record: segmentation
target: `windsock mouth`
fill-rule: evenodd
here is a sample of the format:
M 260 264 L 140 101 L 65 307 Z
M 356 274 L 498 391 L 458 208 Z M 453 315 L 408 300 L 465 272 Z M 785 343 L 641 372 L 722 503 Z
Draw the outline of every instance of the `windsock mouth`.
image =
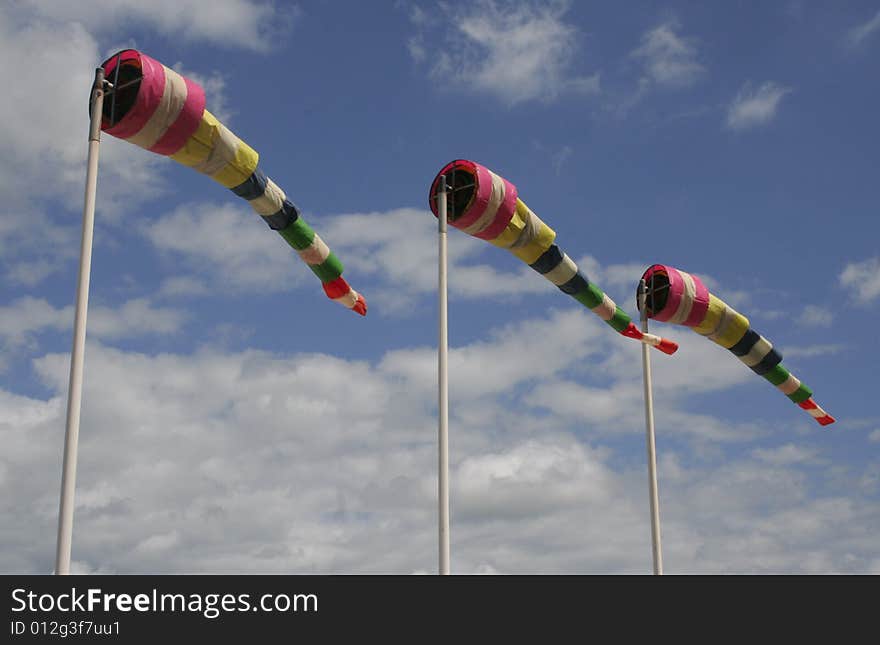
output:
M 441 177 L 445 176 L 448 194 L 446 218 L 448 222 L 453 223 L 462 217 L 473 206 L 479 186 L 477 164 L 467 160 L 455 160 L 446 165 L 438 174 L 432 183 L 429 196 L 429 205 L 434 215 L 438 217 L 438 194 Z
M 113 84 L 113 89 L 103 104 L 102 129 L 106 130 L 115 126 L 121 122 L 137 103 L 144 71 L 140 52 L 130 49 L 119 51 L 102 63 L 105 73 L 105 79 Z
M 670 288 L 670 280 L 669 275 L 664 265 L 655 264 L 646 270 L 642 277 L 646 285 L 646 292 L 645 305 L 649 318 L 653 318 L 657 314 L 665 309 L 669 298 Z

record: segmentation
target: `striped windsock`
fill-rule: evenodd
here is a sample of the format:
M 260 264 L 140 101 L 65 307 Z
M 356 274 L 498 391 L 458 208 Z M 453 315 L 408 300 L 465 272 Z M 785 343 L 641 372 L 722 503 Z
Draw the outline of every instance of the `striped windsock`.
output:
M 706 287 L 698 277 L 667 265 L 654 264 L 643 275 L 648 293 L 646 304 L 649 317 L 659 321 L 687 326 L 731 352 L 757 374 L 765 378 L 824 426 L 832 423 L 836 420 L 816 404 L 812 397 L 812 390 L 792 374 L 781 364 L 782 356 L 769 341 L 752 329 L 748 319 L 708 291 Z
M 342 277 L 343 265 L 314 230 L 306 223 L 282 189 L 266 176 L 258 166 L 259 154 L 217 120 L 205 107 L 205 93 L 201 86 L 139 51 L 129 49 L 117 53 L 102 64 L 106 78 L 113 86 L 104 103 L 102 131 L 153 152 L 167 156 L 208 176 L 247 201 L 272 229 L 279 233 L 319 278 L 327 297 L 362 315 L 366 314 L 366 301 Z
M 592 311 L 619 333 L 653 346 L 668 354 L 674 353 L 678 347 L 674 342 L 641 331 L 621 308 L 579 270 L 575 262 L 555 244 L 556 233 L 518 198 L 516 186 L 481 165 L 469 160 L 457 160 L 445 165 L 432 184 L 429 196 L 430 209 L 438 217 L 436 198 L 440 176 L 446 176 L 447 188 L 451 193 L 447 203 L 447 220 L 450 225 L 494 245 L 508 250 L 563 291 Z

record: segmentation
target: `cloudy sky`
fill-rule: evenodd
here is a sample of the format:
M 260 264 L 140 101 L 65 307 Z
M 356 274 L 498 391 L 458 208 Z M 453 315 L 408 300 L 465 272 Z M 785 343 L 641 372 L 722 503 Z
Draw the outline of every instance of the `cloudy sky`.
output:
M 633 315 L 635 284 L 646 266 L 661 261 L 700 275 L 782 351 L 786 363 L 839 423 L 824 429 L 725 351 L 685 329 L 661 328 L 682 347 L 674 358 L 653 352 L 664 562 L 667 573 L 880 573 L 880 417 L 870 397 L 878 359 L 876 323 L 880 302 L 877 123 L 880 3 L 755 3 L 383 2 L 274 2 L 267 0 L 96 0 L 76 3 L 18 0 L 0 7 L 0 250 L 0 572 L 49 573 L 53 567 L 86 148 L 88 93 L 95 65 L 120 48 L 136 47 L 204 84 L 210 109 L 261 154 L 261 164 L 346 265 L 346 279 L 368 299 L 369 315 L 363 319 L 328 301 L 306 266 L 241 200 L 193 171 L 108 136 L 102 142 L 73 543 L 73 571 L 125 573 L 415 573 L 436 571 L 436 225 L 426 206 L 434 173 L 455 157 L 476 159 L 516 183 L 523 199 L 557 231 L 559 244 L 613 298 Z M 451 229 L 450 266 L 452 572 L 462 573 L 649 573 L 651 554 L 639 345 L 617 335 L 510 255 Z

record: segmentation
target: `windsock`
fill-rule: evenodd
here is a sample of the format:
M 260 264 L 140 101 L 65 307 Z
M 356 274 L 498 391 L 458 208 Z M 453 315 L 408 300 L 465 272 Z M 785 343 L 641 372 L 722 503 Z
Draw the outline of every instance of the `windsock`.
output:
M 472 160 L 456 160 L 446 165 L 432 182 L 428 202 L 434 215 L 439 216 L 436 197 L 441 176 L 445 176 L 449 194 L 446 217 L 448 224 L 478 238 L 509 251 L 559 288 L 596 314 L 617 332 L 655 347 L 666 354 L 673 354 L 678 348 L 677 343 L 641 331 L 626 313 L 606 294 L 580 271 L 576 263 L 555 244 L 556 233 L 519 199 L 516 187 L 512 183 Z
M 113 85 L 104 103 L 102 131 L 155 153 L 167 156 L 208 176 L 248 202 L 270 227 L 283 237 L 321 281 L 325 293 L 329 298 L 362 315 L 366 314 L 367 307 L 363 296 L 350 287 L 342 276 L 343 265 L 322 239 L 305 221 L 282 189 L 266 176 L 258 164 L 259 154 L 221 123 L 206 108 L 205 92 L 201 86 L 139 51 L 129 49 L 117 53 L 102 64 L 106 79 Z
M 731 352 L 757 374 L 763 377 L 779 389 L 823 426 L 833 423 L 835 419 L 824 411 L 812 398 L 812 390 L 792 374 L 781 364 L 782 356 L 769 341 L 751 328 L 748 319 L 710 292 L 698 277 L 667 265 L 655 264 L 647 269 L 643 276 L 647 289 L 646 307 L 650 318 L 660 321 L 687 326 Z

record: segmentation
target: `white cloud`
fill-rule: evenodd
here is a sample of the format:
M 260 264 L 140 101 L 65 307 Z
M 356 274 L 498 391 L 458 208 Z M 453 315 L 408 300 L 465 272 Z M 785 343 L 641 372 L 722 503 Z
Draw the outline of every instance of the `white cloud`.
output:
M 410 55 L 414 62 L 421 63 L 425 61 L 427 54 L 423 38 L 419 36 L 413 36 L 407 42 L 407 47 Z
M 0 307 L 0 339 L 6 347 L 18 347 L 32 342 L 32 335 L 46 329 L 59 331 L 72 327 L 73 319 L 73 308 L 69 306 L 61 309 L 56 309 L 45 300 L 31 297 L 23 297 L 6 306 Z
M 559 175 L 563 166 L 572 155 L 574 151 L 572 147 L 567 145 L 565 145 L 552 155 L 551 161 L 557 175 Z
M 449 362 L 451 396 L 467 400 L 508 391 L 522 383 L 547 378 L 567 367 L 585 360 L 601 351 L 603 346 L 599 339 L 616 339 L 613 331 L 602 329 L 593 314 L 576 308 L 563 311 L 553 311 L 546 320 L 511 323 L 493 331 L 489 341 L 473 343 L 465 347 L 450 349 Z M 387 353 L 381 364 L 382 369 L 391 374 L 405 377 L 411 386 L 427 394 L 436 383 L 436 350 L 432 348 L 394 350 Z
M 316 354 L 281 356 L 258 352 L 143 355 L 90 345 L 81 431 L 73 555 L 77 571 L 119 573 L 203 572 L 398 573 L 436 570 L 436 424 L 433 389 L 413 384 L 421 378 L 390 368 L 391 358 L 372 364 Z M 453 568 L 454 572 L 543 573 L 645 573 L 650 571 L 650 545 L 644 468 L 585 438 L 595 430 L 593 424 L 567 423 L 554 414 L 532 415 L 531 403 L 501 391 L 516 388 L 510 380 L 500 388 L 485 385 L 472 401 L 453 398 L 451 457 Z M 759 445 L 747 456 L 695 462 L 670 448 L 670 440 L 661 438 L 661 513 L 667 571 L 679 573 L 738 572 L 812 573 L 865 572 L 878 557 L 875 539 L 880 517 L 875 504 L 835 497 L 831 491 L 810 497 L 803 470 L 821 462 L 820 447 Z M 49 572 L 54 548 L 67 356 L 53 354 L 36 360 L 35 368 L 53 396 L 45 401 L 0 391 L 0 513 L 0 571 Z M 551 321 L 529 321 L 496 333 L 491 339 L 454 349 L 467 362 L 453 374 L 478 373 L 481 362 L 510 350 L 515 339 L 556 330 L 558 346 L 580 342 L 604 354 L 605 343 L 586 342 L 574 316 L 557 314 Z M 583 361 L 551 353 L 549 367 L 534 378 L 558 380 L 561 371 Z M 599 373 L 593 386 L 600 390 L 608 377 Z M 500 367 L 486 382 L 505 375 Z
M 876 442 L 880 442 L 880 429 L 879 429 L 872 431 L 868 436 L 869 441 Z
M 880 257 L 875 257 L 866 260 L 847 264 L 839 277 L 840 284 L 849 290 L 852 297 L 860 304 L 868 304 L 880 297 Z
M 226 125 L 230 127 L 233 113 L 228 103 L 228 98 L 226 94 L 226 81 L 221 72 L 215 70 L 208 74 L 195 72 L 184 67 L 183 63 L 179 61 L 172 66 L 174 70 L 202 86 L 205 92 L 206 100 L 206 107 L 215 117 Z
M 793 444 L 788 444 L 772 449 L 757 449 L 753 451 L 753 455 L 757 460 L 765 462 L 772 466 L 776 466 L 798 464 L 810 464 L 817 463 L 815 450 L 806 448 Z
M 321 223 L 330 247 L 339 250 L 339 255 L 350 269 L 352 277 L 358 274 L 382 279 L 386 286 L 372 287 L 367 300 L 379 303 L 384 310 L 403 311 L 410 307 L 415 295 L 437 292 L 437 219 L 426 209 L 403 208 L 381 213 L 349 214 L 326 218 Z M 552 293 L 555 287 L 531 269 L 509 254 L 450 228 L 448 246 L 449 291 L 452 297 L 469 298 L 514 298 L 533 293 Z M 499 270 L 487 264 L 477 264 L 471 259 L 484 251 L 504 256 L 511 266 L 509 270 Z
M 734 130 L 743 130 L 767 124 L 773 119 L 784 96 L 793 90 L 771 81 L 768 81 L 755 88 L 749 83 L 744 84 L 737 95 L 728 108 L 726 123 L 727 127 Z
M 188 278 L 187 288 L 206 283 L 212 289 L 235 292 L 252 291 L 267 293 L 290 290 L 305 281 L 310 271 L 290 246 L 244 203 L 187 203 L 141 228 L 143 233 L 157 249 L 167 254 L 179 274 L 181 261 L 193 272 L 194 276 L 177 276 Z M 320 292 L 320 285 L 315 279 L 314 285 Z
M 157 295 L 165 297 L 180 297 L 202 295 L 209 293 L 207 285 L 202 281 L 190 276 L 175 276 L 163 280 Z
M 880 10 L 871 19 L 866 22 L 856 26 L 850 29 L 847 34 L 847 40 L 851 47 L 858 47 L 877 32 L 880 31 Z
M 123 24 L 149 25 L 165 35 L 267 50 L 277 29 L 286 29 L 298 10 L 288 5 L 280 8 L 273 3 L 227 0 L 207 2 L 200 0 L 162 0 L 149 6 L 128 0 L 65 3 L 28 0 L 0 7 L 0 81 L 8 92 L 0 107 L 0 192 L 4 197 L 0 218 L 0 256 L 6 282 L 33 286 L 69 266 L 76 256 L 80 221 L 67 217 L 67 210 L 75 212 L 81 207 L 84 185 L 88 122 L 88 93 L 95 67 L 108 53 L 98 48 L 96 34 L 116 33 Z M 161 172 L 174 162 L 105 135 L 100 146 L 99 182 L 97 207 L 99 222 L 119 222 L 125 213 L 166 191 Z M 223 76 L 186 69 L 187 74 L 204 82 L 213 112 L 228 115 Z M 20 60 L 27 60 L 39 73 L 22 74 Z
M 599 92 L 599 73 L 581 77 L 571 70 L 579 47 L 577 29 L 563 20 L 568 8 L 568 2 L 495 2 L 491 0 L 478 0 L 465 10 L 459 6 L 439 6 L 438 11 L 446 12 L 445 22 L 451 22 L 454 29 L 441 35 L 438 40 L 428 44 L 428 32 L 421 33 L 408 43 L 411 56 L 417 63 L 429 59 L 431 78 L 449 81 L 446 85 L 463 86 L 475 91 L 488 93 L 511 105 L 531 100 L 550 101 L 565 93 L 590 94 Z M 416 29 L 425 29 L 431 24 L 411 16 Z
M 56 24 L 25 19 L 4 4 L 0 9 L 0 83 L 7 88 L 5 100 L 0 103 L 0 194 L 4 195 L 0 215 L 0 259 L 7 282 L 32 286 L 68 266 L 78 255 L 80 218 L 68 216 L 82 208 L 88 128 L 88 91 L 93 79 L 93 70 L 101 60 L 95 38 L 77 22 Z M 128 209 L 163 190 L 158 170 L 168 161 L 107 136 L 101 139 L 98 214 L 101 221 L 120 218 L 122 202 Z M 21 60 L 28 60 L 40 74 L 22 73 Z
M 647 262 L 641 263 L 635 262 L 619 263 L 602 266 L 596 258 L 590 255 L 584 255 L 577 261 L 580 268 L 589 278 L 591 282 L 596 282 L 602 289 L 614 289 L 616 293 L 623 295 L 634 304 L 636 291 L 640 279 L 645 270 L 651 265 Z
M 809 358 L 819 356 L 834 355 L 844 350 L 846 346 L 842 344 L 821 344 L 802 347 L 794 347 L 786 348 L 784 354 L 786 358 L 802 357 Z
M 706 69 L 698 60 L 697 51 L 692 39 L 685 38 L 676 33 L 681 28 L 677 21 L 662 24 L 644 33 L 641 39 L 641 45 L 629 55 L 643 62 L 645 75 L 658 85 L 666 87 L 684 87 L 692 85 L 705 75 Z
M 832 324 L 834 316 L 833 312 L 824 307 L 813 305 L 807 305 L 797 319 L 798 324 L 809 327 L 828 327 Z
M 88 333 L 90 337 L 109 339 L 173 333 L 180 329 L 187 317 L 184 312 L 169 308 L 154 307 L 147 299 L 138 298 L 114 307 L 91 304 L 88 315 Z M 73 328 L 74 310 L 72 305 L 56 308 L 46 300 L 27 296 L 18 299 L 6 306 L 0 306 L 0 345 L 7 349 L 35 349 L 36 337 L 45 331 L 66 331 Z
M 292 249 L 243 204 L 186 203 L 142 228 L 143 234 L 181 270 L 180 262 L 194 275 L 179 275 L 162 287 L 162 295 L 197 293 L 204 288 L 269 293 L 304 286 L 321 289 Z M 403 208 L 384 212 L 346 214 L 320 218 L 306 217 L 346 267 L 344 277 L 375 306 L 373 312 L 404 313 L 411 308 L 414 297 L 437 292 L 437 243 L 436 220 L 428 209 Z M 565 298 L 552 284 L 510 254 L 451 229 L 448 250 L 449 290 L 451 298 L 519 299 L 536 293 Z M 608 277 L 611 287 L 620 286 L 624 293 L 634 286 L 644 267 L 631 264 L 610 265 L 603 271 L 595 259 L 586 255 L 581 264 L 591 279 L 603 284 L 596 276 Z M 477 261 L 482 253 L 492 254 L 498 262 L 509 266 L 501 268 Z
M 464 457 L 456 469 L 452 494 L 463 502 L 456 505 L 458 513 L 465 518 L 479 518 L 489 516 L 508 519 L 525 518 L 554 509 L 570 507 L 580 503 L 591 504 L 605 500 L 614 492 L 613 474 L 604 463 L 600 453 L 569 439 L 557 443 L 529 440 L 503 451 Z
M 164 35 L 191 41 L 206 42 L 233 47 L 241 47 L 258 51 L 270 51 L 273 36 L 288 28 L 300 11 L 294 6 L 280 6 L 277 2 L 253 0 L 154 0 L 148 4 L 134 0 L 95 0 L 85 3 L 68 3 L 49 0 L 27 0 L 21 5 L 40 17 L 65 22 L 79 22 L 98 32 L 110 32 L 122 29 L 132 23 L 149 26 Z
M 675 340 L 681 347 L 673 358 L 654 352 L 652 362 L 655 415 L 657 424 L 664 432 L 712 441 L 742 441 L 761 435 L 761 430 L 757 424 L 722 423 L 710 416 L 686 411 L 681 404 L 695 394 L 728 390 L 737 385 L 753 383 L 755 387 L 764 387 L 749 370 L 718 347 L 688 331 L 666 326 L 655 325 L 652 331 Z M 552 410 L 553 414 L 588 424 L 598 434 L 633 433 L 644 429 L 644 411 L 641 358 L 637 343 L 610 334 L 601 335 L 612 351 L 591 364 L 591 373 L 600 380 L 593 384 L 584 384 L 582 375 L 575 379 L 545 379 L 536 386 L 527 399 L 537 407 Z
M 40 192 L 19 193 L 25 205 L 35 199 L 54 197 L 76 204 L 74 211 L 81 208 L 87 149 L 88 119 L 88 88 L 92 86 L 94 68 L 101 60 L 95 39 L 77 22 L 58 24 L 27 21 L 19 25 L 7 15 L 0 23 L 0 80 L 10 90 L 0 109 L 0 148 L 4 153 L 3 172 L 16 179 L 16 186 L 40 186 Z M 107 210 L 107 202 L 124 198 L 129 206 L 133 200 L 142 199 L 158 189 L 155 170 L 161 158 L 109 137 L 102 137 L 100 156 L 101 188 L 101 210 Z M 40 74 L 22 74 L 19 60 L 27 59 Z M 9 191 L 14 197 L 19 191 Z
M 103 339 L 115 339 L 146 335 L 158 335 L 173 334 L 180 329 L 189 316 L 184 312 L 176 309 L 153 306 L 147 298 L 137 298 L 126 302 L 117 307 L 103 306 L 90 307 L 88 318 L 88 333 Z

